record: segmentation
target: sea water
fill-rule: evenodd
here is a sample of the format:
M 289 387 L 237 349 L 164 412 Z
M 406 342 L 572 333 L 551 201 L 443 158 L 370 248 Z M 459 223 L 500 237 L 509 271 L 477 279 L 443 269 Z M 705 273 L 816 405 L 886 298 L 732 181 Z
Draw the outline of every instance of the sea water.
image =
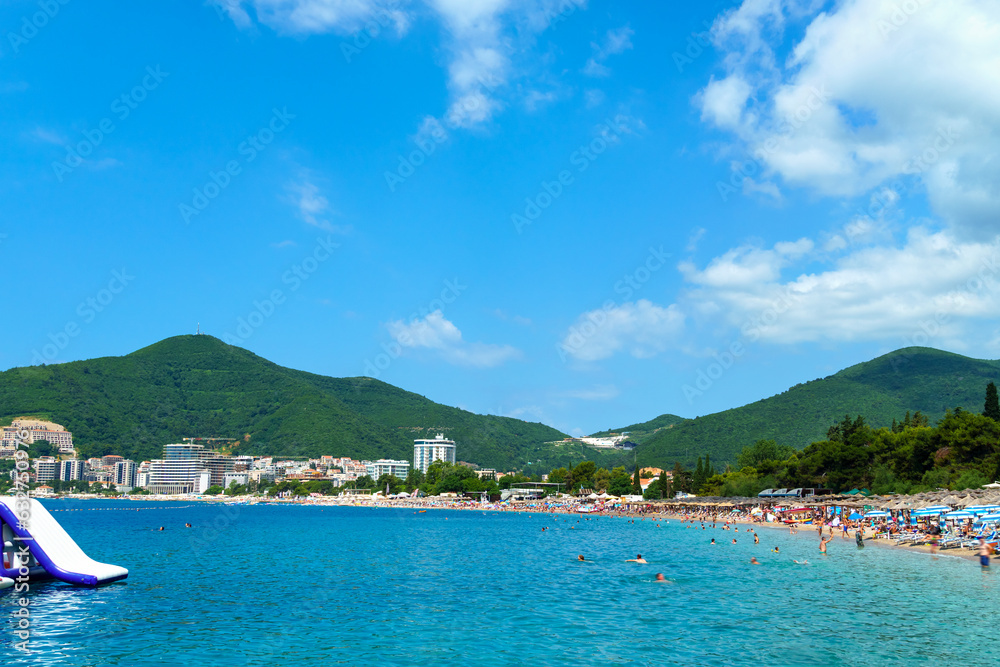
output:
M 838 536 L 822 557 L 814 531 L 793 536 L 779 529 L 758 528 L 761 544 L 755 545 L 751 534 L 670 522 L 592 516 L 400 509 L 102 501 L 48 501 L 44 503 L 90 557 L 129 568 L 128 580 L 96 589 L 75 588 L 58 582 L 31 585 L 29 655 L 15 648 L 17 598 L 11 588 L 0 592 L 1 650 L 9 660 L 34 665 L 447 665 L 845 665 L 898 663 L 987 662 L 1000 658 L 1000 637 L 995 619 L 1000 565 L 986 572 L 970 560 L 870 546 L 864 549 Z M 640 552 L 649 564 L 625 563 Z

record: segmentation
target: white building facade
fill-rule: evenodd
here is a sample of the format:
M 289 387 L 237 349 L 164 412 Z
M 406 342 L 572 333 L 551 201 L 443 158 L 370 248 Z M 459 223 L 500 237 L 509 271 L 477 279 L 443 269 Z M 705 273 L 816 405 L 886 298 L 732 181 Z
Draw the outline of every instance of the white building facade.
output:
M 454 464 L 456 460 L 456 449 L 455 442 L 444 438 L 443 434 L 439 434 L 433 439 L 414 440 L 414 468 L 426 473 L 429 466 L 435 461 L 445 461 Z
M 85 467 L 85 462 L 78 460 L 64 460 L 59 462 L 58 467 L 58 479 L 64 481 L 76 481 L 84 479 Z
M 366 467 L 367 474 L 373 479 L 377 480 L 383 475 L 392 475 L 400 479 L 405 479 L 409 473 L 410 465 L 409 461 L 381 459 L 373 462 L 367 462 Z

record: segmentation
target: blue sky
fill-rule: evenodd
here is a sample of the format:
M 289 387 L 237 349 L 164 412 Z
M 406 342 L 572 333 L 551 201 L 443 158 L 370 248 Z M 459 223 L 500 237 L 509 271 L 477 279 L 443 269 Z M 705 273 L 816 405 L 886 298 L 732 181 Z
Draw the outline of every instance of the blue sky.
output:
M 749 403 L 906 345 L 923 344 L 982 358 L 999 357 L 997 278 L 1000 9 L 988 2 L 829 2 L 615 3 L 592 0 L 234 0 L 130 5 L 49 1 L 0 5 L 0 246 L 8 268 L 1 288 L 8 315 L 0 347 L 0 368 L 125 354 L 170 336 L 203 330 L 283 365 L 334 376 L 370 375 L 445 404 L 547 423 L 574 435 L 634 423 L 667 412 L 693 417 Z

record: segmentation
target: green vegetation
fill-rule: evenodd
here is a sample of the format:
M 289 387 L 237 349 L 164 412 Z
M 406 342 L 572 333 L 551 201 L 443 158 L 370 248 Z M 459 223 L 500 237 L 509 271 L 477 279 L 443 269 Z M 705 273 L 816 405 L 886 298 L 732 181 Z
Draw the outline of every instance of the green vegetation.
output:
M 751 496 L 766 488 L 818 487 L 844 491 L 854 488 L 867 488 L 876 493 L 914 493 L 941 488 L 956 490 L 979 487 L 1000 476 L 1000 423 L 989 417 L 957 409 L 948 411 L 935 427 L 930 427 L 920 413 L 906 417 L 891 428 L 872 429 L 861 415 L 853 419 L 848 416 L 828 429 L 826 439 L 812 444 L 800 451 L 790 450 L 770 440 L 759 440 L 738 454 L 739 468 L 710 478 L 699 489 L 705 495 L 734 495 Z
M 75 445 L 84 457 L 116 453 L 138 461 L 160 457 L 163 445 L 191 436 L 231 437 L 239 441 L 230 453 L 308 457 L 330 454 L 366 459 L 390 458 L 411 459 L 413 439 L 441 433 L 456 441 L 459 458 L 482 466 L 503 469 L 554 466 L 583 458 L 583 450 L 543 444 L 566 436 L 551 427 L 510 418 L 476 414 L 437 403 L 368 377 L 338 379 L 287 369 L 207 335 L 173 337 L 125 356 L 15 369 L 0 373 L 0 424 L 21 416 L 35 416 L 63 424 L 73 432 Z
M 781 394 L 738 408 L 685 421 L 661 430 L 641 442 L 637 452 L 639 465 L 662 467 L 676 460 L 693 467 L 697 456 L 708 454 L 718 464 L 737 464 L 737 455 L 745 446 L 758 440 L 773 440 L 777 445 L 799 449 L 824 439 L 832 415 L 863 414 L 872 428 L 890 427 L 893 420 L 908 410 L 917 411 L 934 421 L 944 416 L 947 409 L 956 406 L 978 406 L 983 404 L 983 387 L 1000 375 L 1000 362 L 979 360 L 928 348 L 904 349 L 846 369 L 832 376 L 798 385 Z
M 663 414 L 649 421 L 606 431 L 601 431 L 593 434 L 589 437 L 606 437 L 613 433 L 629 433 L 628 439 L 633 442 L 640 444 L 647 441 L 656 433 L 662 429 L 667 429 L 671 428 L 675 425 L 687 421 L 682 417 L 671 414 Z

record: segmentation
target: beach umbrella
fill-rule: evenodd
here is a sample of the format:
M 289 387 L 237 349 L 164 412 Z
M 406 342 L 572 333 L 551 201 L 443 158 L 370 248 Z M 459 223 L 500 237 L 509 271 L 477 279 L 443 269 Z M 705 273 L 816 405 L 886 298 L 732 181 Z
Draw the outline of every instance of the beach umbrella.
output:
M 972 519 L 976 518 L 974 513 L 963 510 L 957 510 L 950 512 L 946 513 L 941 517 L 947 520 L 959 520 Z
M 875 518 L 886 517 L 890 516 L 889 512 L 881 510 L 871 510 L 864 515 L 864 518 Z
M 856 512 L 854 512 L 850 514 L 848 518 L 853 521 L 862 518 L 862 515 L 861 515 Z

